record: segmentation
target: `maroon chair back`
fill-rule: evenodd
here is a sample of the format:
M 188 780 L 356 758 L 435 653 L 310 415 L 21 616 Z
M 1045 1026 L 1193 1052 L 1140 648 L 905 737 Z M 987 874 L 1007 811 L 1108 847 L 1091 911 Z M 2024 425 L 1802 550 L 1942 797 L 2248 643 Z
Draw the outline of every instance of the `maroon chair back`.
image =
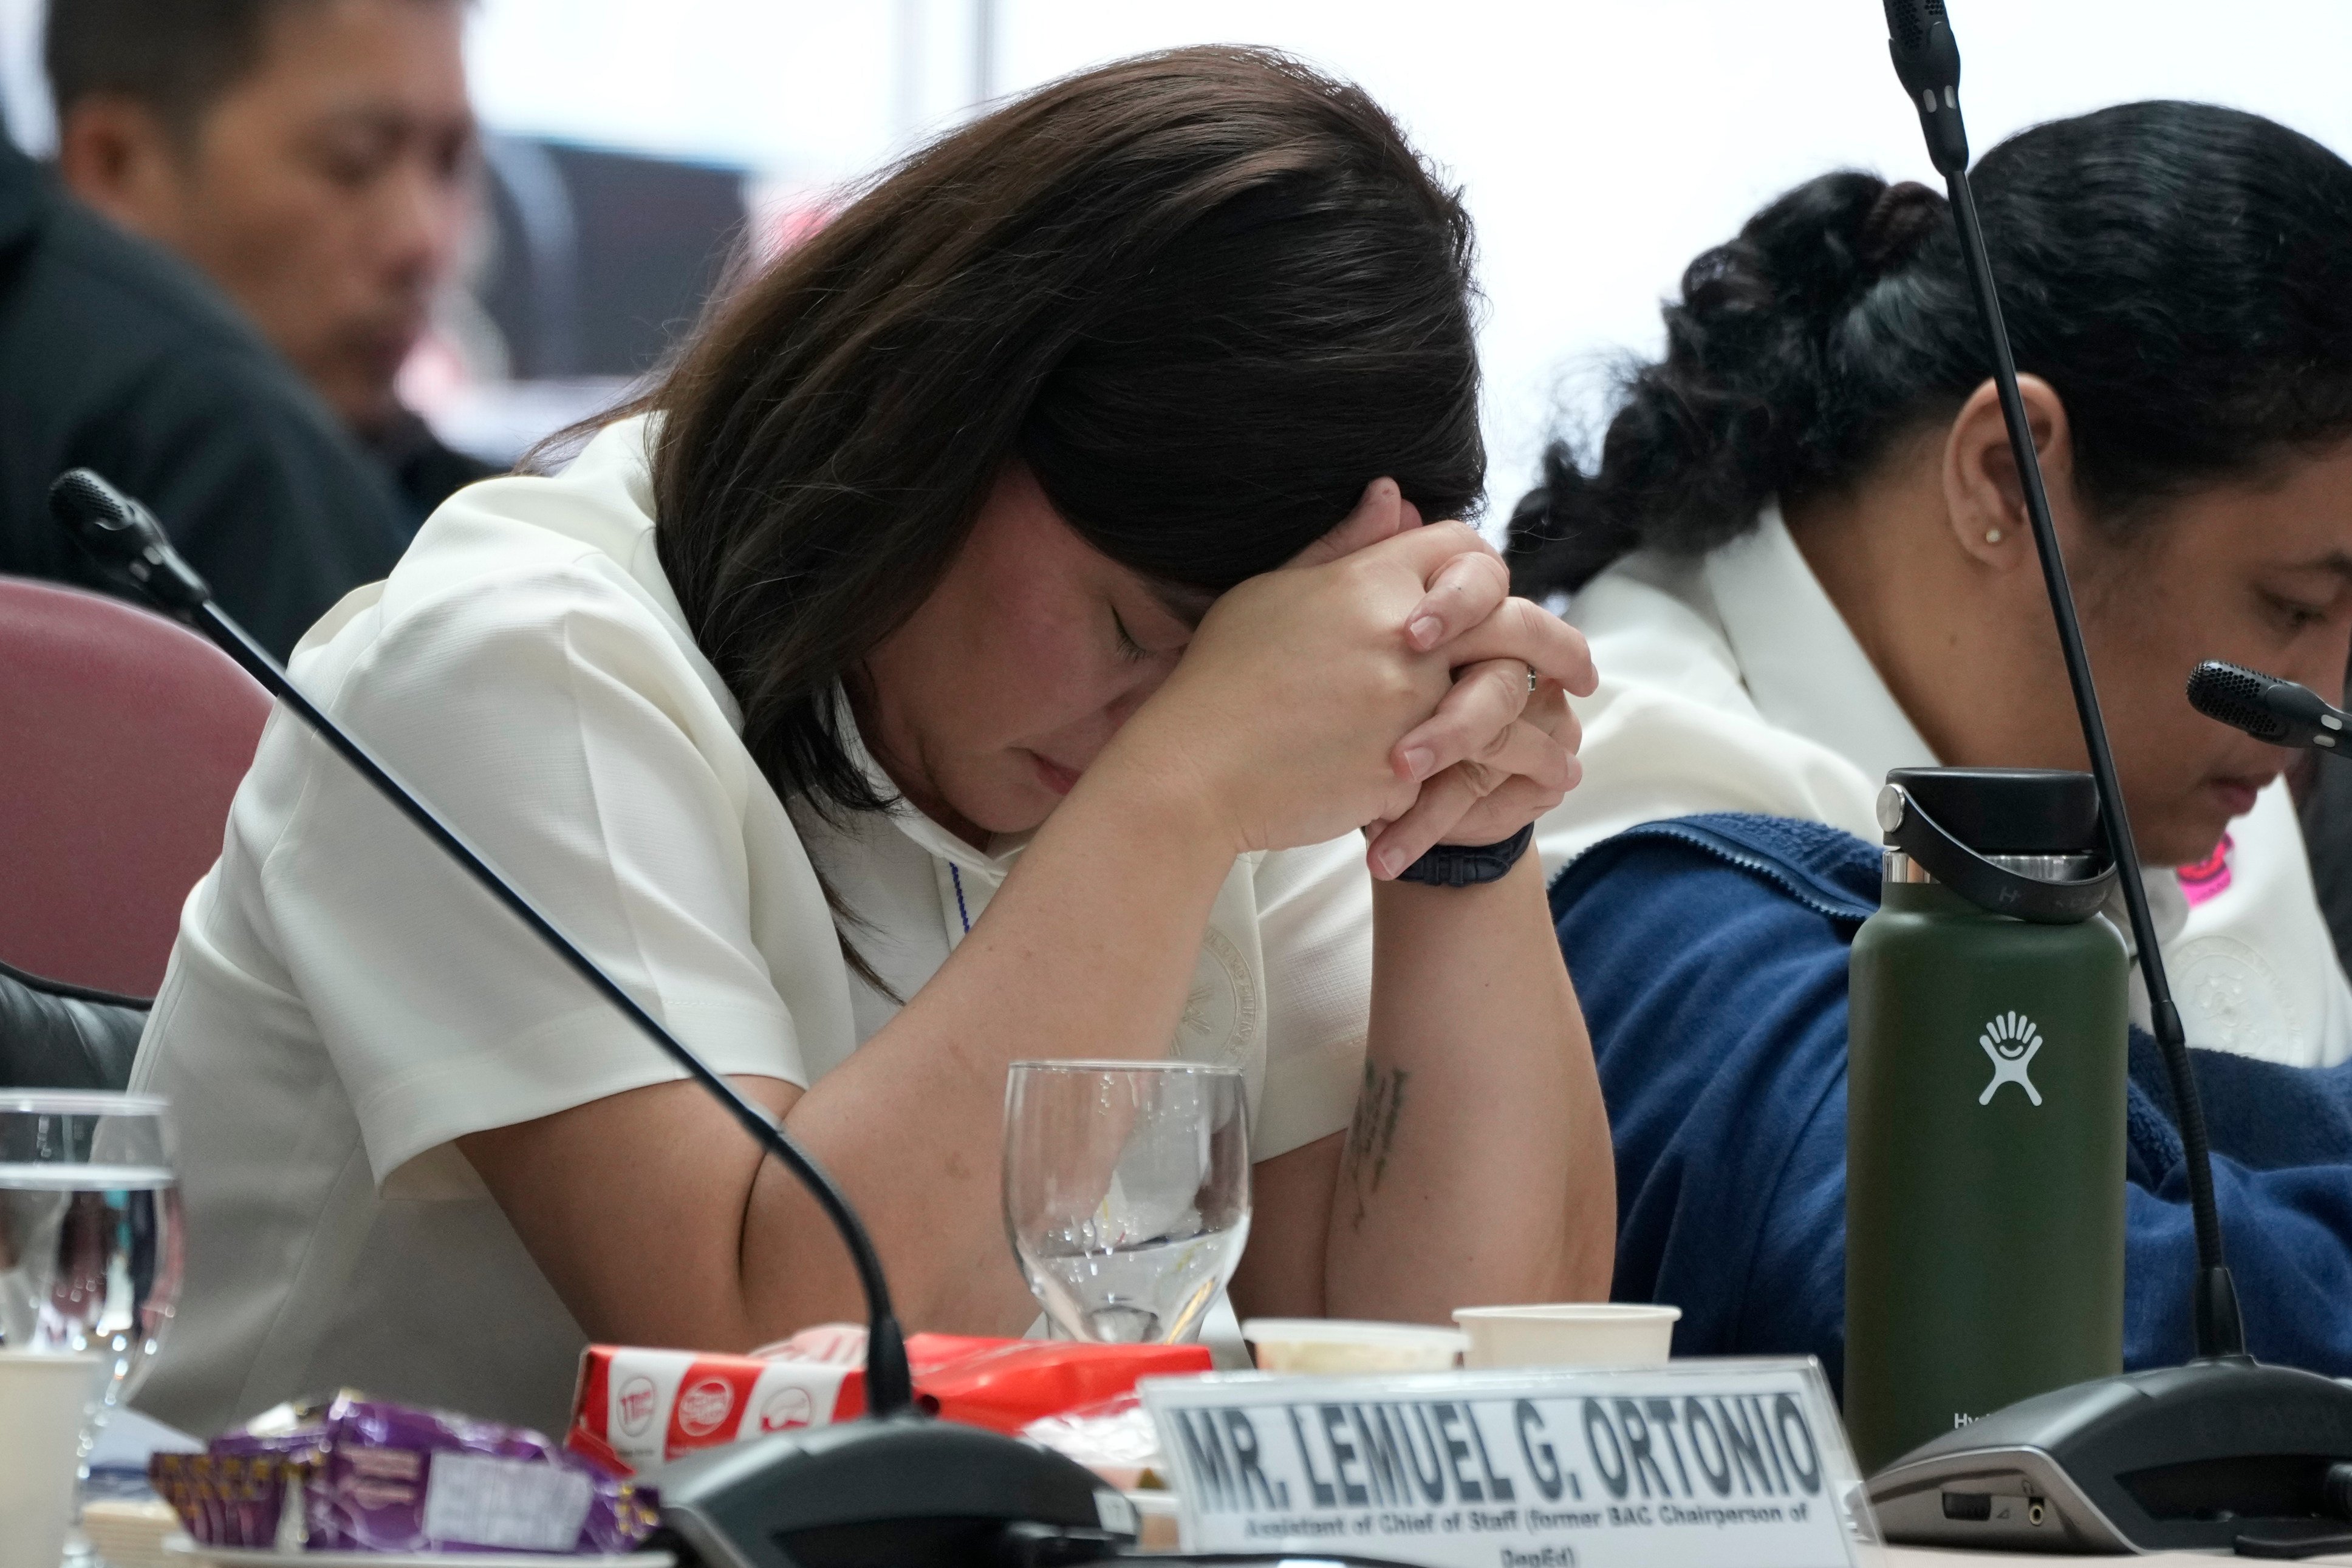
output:
M 142 998 L 159 989 L 184 897 L 220 853 L 230 800 L 252 759 L 271 703 L 266 692 L 229 658 L 187 628 L 122 601 L 48 583 L 0 576 L 0 961 L 55 980 Z

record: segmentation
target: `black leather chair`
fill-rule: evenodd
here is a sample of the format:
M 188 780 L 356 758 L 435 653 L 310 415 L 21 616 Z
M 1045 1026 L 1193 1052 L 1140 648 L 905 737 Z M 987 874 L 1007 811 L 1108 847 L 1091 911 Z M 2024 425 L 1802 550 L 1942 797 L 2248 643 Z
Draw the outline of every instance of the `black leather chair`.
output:
M 148 1016 L 147 1001 L 61 984 L 0 964 L 0 1090 L 15 1088 L 122 1090 L 128 1083 L 136 1050 Z

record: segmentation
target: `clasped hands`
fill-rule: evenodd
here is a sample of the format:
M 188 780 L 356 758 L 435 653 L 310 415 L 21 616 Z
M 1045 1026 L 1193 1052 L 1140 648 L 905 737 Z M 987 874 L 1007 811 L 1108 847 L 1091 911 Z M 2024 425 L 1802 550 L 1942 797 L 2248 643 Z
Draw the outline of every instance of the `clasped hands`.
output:
M 1438 561 L 1400 629 L 1410 649 L 1444 660 L 1452 681 L 1432 713 L 1394 742 L 1389 759 L 1398 778 L 1416 787 L 1408 805 L 1364 825 L 1370 868 L 1378 878 L 1390 879 L 1436 844 L 1489 844 L 1509 837 L 1558 804 L 1580 779 L 1580 727 L 1565 696 L 1591 695 L 1598 678 L 1583 635 L 1540 605 L 1510 595 L 1508 570 L 1498 551 L 1461 521 L 1425 525 L 1391 480 L 1375 481 L 1351 517 L 1293 564 L 1318 566 L 1362 550 L 1396 549 L 1407 567 Z
M 1597 681 L 1583 636 L 1553 614 L 1508 592 L 1508 574 L 1497 552 L 1457 520 L 1425 525 L 1391 480 L 1379 479 L 1340 525 L 1282 569 L 1245 580 L 1217 600 L 1164 686 L 1137 714 L 1118 747 L 1209 807 L 1236 851 L 1278 849 L 1327 841 L 1360 827 L 1369 832 L 1368 861 L 1374 876 L 1388 880 L 1438 842 L 1481 844 L 1507 839 L 1559 801 L 1579 779 L 1579 728 L 1565 695 L 1590 695 Z

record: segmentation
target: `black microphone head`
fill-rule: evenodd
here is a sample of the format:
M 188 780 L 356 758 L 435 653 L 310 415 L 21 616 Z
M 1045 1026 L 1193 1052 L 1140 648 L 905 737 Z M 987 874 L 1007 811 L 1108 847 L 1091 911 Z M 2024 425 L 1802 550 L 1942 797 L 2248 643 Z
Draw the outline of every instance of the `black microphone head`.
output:
M 2289 747 L 2310 747 L 2336 749 L 2346 733 L 2345 716 L 2309 689 L 2296 683 L 2221 661 L 2205 661 L 2193 671 L 2187 688 L 2189 702 L 2200 713 L 2273 745 Z
M 2197 665 L 2186 685 L 2189 702 L 2199 713 L 2261 739 L 2276 742 L 2284 738 L 2287 726 L 2261 704 L 2263 694 L 2274 683 L 2272 677 L 2221 661 L 2205 661 Z
M 1920 118 L 1923 134 L 1935 166 L 1948 177 L 1960 176 L 1969 162 L 1966 133 L 1958 99 L 1961 60 L 1941 0 L 1883 0 L 1889 34 L 1889 51 L 1899 78 Z
M 1892 57 L 1904 86 L 1916 99 L 1924 92 L 1942 93 L 1958 87 L 1960 60 L 1942 0 L 1884 0 Z
M 1926 47 L 1929 33 L 1936 23 L 1948 23 L 1942 0 L 1883 0 L 1892 41 L 1896 48 L 1906 53 L 1916 54 Z
M 210 599 L 208 587 L 177 553 L 152 513 L 89 468 L 76 468 L 60 475 L 48 489 L 51 517 L 100 564 L 127 577 L 160 606 L 173 612 L 194 612 Z
M 51 517 L 100 561 L 122 567 L 142 556 L 148 546 L 163 542 L 163 532 L 148 510 L 89 468 L 74 468 L 58 476 L 47 492 Z

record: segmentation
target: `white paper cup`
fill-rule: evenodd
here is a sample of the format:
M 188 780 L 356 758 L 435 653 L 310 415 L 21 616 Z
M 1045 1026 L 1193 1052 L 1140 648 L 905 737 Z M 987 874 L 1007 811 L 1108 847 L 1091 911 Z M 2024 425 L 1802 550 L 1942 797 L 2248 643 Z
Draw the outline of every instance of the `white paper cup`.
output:
M 1640 1366 L 1662 1364 L 1669 1361 L 1673 1326 L 1682 1314 L 1679 1307 L 1633 1303 L 1591 1302 L 1464 1308 L 1452 1314 L 1469 1338 L 1463 1364 L 1472 1368 L 1548 1366 Z
M 97 1389 L 102 1358 L 95 1354 L 59 1354 L 0 1350 L 0 1568 L 56 1568 L 62 1555 L 76 1483 L 79 1438 L 87 1408 Z
M 1322 1319 L 1252 1319 L 1241 1324 L 1243 1337 L 1254 1347 L 1256 1367 L 1268 1372 L 1322 1374 L 1442 1371 L 1453 1368 L 1468 1341 L 1460 1331 L 1430 1325 Z

